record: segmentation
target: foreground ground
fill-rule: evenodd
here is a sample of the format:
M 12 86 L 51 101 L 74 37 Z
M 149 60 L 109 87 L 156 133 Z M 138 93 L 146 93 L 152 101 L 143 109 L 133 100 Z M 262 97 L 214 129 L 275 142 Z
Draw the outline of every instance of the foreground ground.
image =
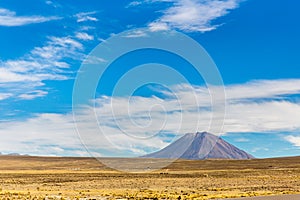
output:
M 114 171 L 102 165 L 96 160 L 92 158 L 50 158 L 11 156 L 0 156 L 0 199 L 181 199 L 211 199 L 241 197 L 280 194 L 300 194 L 300 157 L 272 159 L 240 161 L 226 160 L 186 161 L 183 160 L 177 161 L 165 169 L 159 171 L 146 173 L 125 173 Z

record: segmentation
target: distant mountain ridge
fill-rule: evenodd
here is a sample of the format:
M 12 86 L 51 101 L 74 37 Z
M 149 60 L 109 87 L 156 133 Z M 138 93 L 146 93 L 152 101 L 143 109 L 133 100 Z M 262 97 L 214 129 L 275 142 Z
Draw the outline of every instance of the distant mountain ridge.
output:
M 4 154 L 1 152 L 0 151 L 0 156 L 26 156 L 30 156 L 28 154 L 24 154 L 24 155 L 23 154 L 15 153 Z
M 219 137 L 207 132 L 198 132 L 196 133 L 188 133 L 183 136 L 160 151 L 142 156 L 146 158 L 164 158 L 175 159 L 177 158 L 193 160 L 216 159 L 253 159 L 254 157 L 246 152 L 238 148 Z

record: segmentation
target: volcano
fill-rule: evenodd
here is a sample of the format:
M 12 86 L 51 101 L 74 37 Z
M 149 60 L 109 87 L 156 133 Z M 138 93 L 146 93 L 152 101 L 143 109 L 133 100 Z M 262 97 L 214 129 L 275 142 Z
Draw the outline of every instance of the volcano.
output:
M 227 142 L 221 138 L 217 136 L 207 132 L 199 132 L 195 133 L 188 133 L 166 147 L 159 151 L 141 157 L 148 158 L 157 158 L 174 159 L 178 158 L 192 160 L 217 159 L 253 159 L 254 157 L 246 152 L 242 150 Z

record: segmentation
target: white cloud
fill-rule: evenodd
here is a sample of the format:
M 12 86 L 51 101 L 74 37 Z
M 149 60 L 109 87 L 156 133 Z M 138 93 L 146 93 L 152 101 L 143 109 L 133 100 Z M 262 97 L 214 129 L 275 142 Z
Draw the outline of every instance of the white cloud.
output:
M 94 36 L 88 34 L 83 32 L 80 32 L 76 33 L 76 38 L 82 40 L 86 41 L 90 40 L 94 40 Z
M 129 33 L 125 36 L 123 37 L 130 38 L 134 38 L 143 37 L 147 37 L 148 36 L 147 33 L 143 32 L 145 31 L 138 30 L 136 31 L 134 31 Z
M 42 47 L 38 47 L 34 48 L 31 52 L 31 57 L 34 58 L 41 58 L 46 59 L 51 61 L 52 64 L 53 60 L 55 62 L 61 60 L 65 57 L 71 58 L 75 59 L 83 56 L 79 54 L 80 50 L 83 50 L 83 46 L 82 44 L 71 37 L 49 37 L 49 40 L 46 45 Z
M 286 142 L 287 141 L 294 145 L 294 146 L 299 147 L 300 147 L 300 136 L 296 136 L 291 135 L 287 136 L 285 138 Z
M 8 93 L 0 93 L 0 100 L 2 100 L 12 97 L 10 96 L 14 96 L 12 94 Z
M 160 3 L 164 2 L 168 3 L 172 3 L 175 1 L 173 0 L 140 0 L 138 1 L 133 1 L 131 2 L 126 6 L 127 8 L 132 7 L 141 6 L 139 5 L 147 4 Z
M 45 95 L 47 95 L 47 91 L 41 91 L 45 80 L 65 80 L 70 78 L 69 67 L 70 67 L 66 59 L 83 60 L 84 54 L 82 53 L 84 49 L 82 44 L 71 36 L 66 37 L 50 37 L 43 47 L 36 47 L 27 54 L 18 59 L 12 60 L 8 60 L 0 62 L 0 81 L 2 92 L 14 94 L 14 98 L 23 99 L 31 99 Z
M 94 21 L 95 22 L 99 20 L 95 17 L 91 16 L 92 15 L 93 15 L 97 13 L 96 11 L 91 11 L 93 12 L 84 12 L 76 14 L 75 17 L 77 18 L 77 22 L 78 22 Z
M 78 138 L 74 128 L 71 115 L 49 114 L 42 114 L 32 118 L 18 122 L 10 122 L 0 123 L 1 128 L 0 132 L 1 138 L 1 142 L 0 152 L 12 153 L 12 152 L 36 155 L 74 155 L 74 152 L 77 152 L 76 155 L 87 155 L 87 154 Z
M 37 90 L 34 91 L 22 94 L 21 94 L 17 97 L 20 99 L 29 100 L 34 99 L 40 97 L 46 96 L 48 93 L 47 91 Z
M 241 0 L 209 0 L 211 1 L 203 0 L 174 0 L 166 2 L 173 2 L 172 6 L 165 10 L 160 18 L 149 24 L 150 30 L 154 31 L 158 31 L 173 28 L 189 32 L 205 32 L 213 30 L 217 28 L 220 24 L 215 25 L 213 22 L 214 20 L 219 18 L 228 14 L 230 10 L 234 9 L 238 7 Z M 151 1 L 154 2 L 160 2 L 158 1 Z
M 128 8 L 129 7 L 134 7 L 142 4 L 142 2 L 140 1 L 134 1 L 130 2 L 126 7 Z
M 99 57 L 93 56 L 89 56 L 88 59 L 86 59 L 81 63 L 86 64 L 97 64 L 105 62 L 106 62 L 108 61 L 104 59 Z
M 225 86 L 226 100 L 230 103 L 234 103 L 247 101 L 252 101 L 256 99 L 266 99 L 271 100 L 278 99 L 276 100 L 283 99 L 287 95 L 296 94 L 300 94 L 300 79 L 278 79 L 276 80 L 256 80 L 243 84 L 237 84 L 229 85 Z M 206 88 L 201 86 L 194 86 L 194 89 L 198 96 L 198 102 L 206 105 L 210 104 L 210 97 L 208 92 Z M 190 91 L 190 86 L 184 85 L 178 85 L 173 88 L 176 92 L 176 94 L 179 98 L 185 100 L 183 101 L 188 102 L 189 95 Z M 167 95 L 171 95 L 171 93 L 163 92 Z
M 17 16 L 15 12 L 11 11 L 6 9 L 0 8 L 0 26 L 21 26 L 30 24 L 41 23 L 54 20 L 58 20 L 62 18 L 59 17 L 51 16 L 52 17 L 34 16 Z
M 88 106 L 76 113 L 77 126 L 85 143 L 89 145 L 94 152 L 98 149 L 112 150 L 126 152 L 130 155 L 141 155 L 147 152 L 159 149 L 167 145 L 172 137 L 161 134 L 157 137 L 149 137 L 160 133 L 174 133 L 183 134 L 188 132 L 203 131 L 208 130 L 212 114 L 209 108 L 211 99 L 205 87 L 197 86 L 193 89 L 184 85 L 170 87 L 175 98 L 160 99 L 154 96 L 149 98 L 141 97 L 132 97 L 128 103 L 127 97 L 102 97 L 95 100 L 96 107 Z M 226 86 L 227 99 L 226 114 L 226 119 L 218 118 L 216 120 L 224 120 L 223 134 L 227 132 L 235 133 L 256 132 L 269 134 L 281 132 L 296 132 L 300 130 L 300 102 L 280 99 L 279 97 L 287 95 L 300 94 L 300 86 L 298 78 L 289 80 L 255 81 L 244 84 Z M 53 145 L 59 149 L 56 154 L 60 155 L 73 152 L 69 149 L 75 149 L 73 153 L 77 155 L 80 145 L 71 113 L 65 114 L 42 114 L 21 122 L 0 122 L 0 152 L 5 150 L 35 154 L 39 153 L 41 149 L 47 153 L 45 147 Z M 298 136 L 288 136 L 284 138 L 295 145 L 300 145 Z M 101 135 L 99 124 L 105 136 Z M 55 147 L 50 153 L 55 155 Z M 95 116 L 99 123 L 94 122 Z M 193 92 L 197 95 L 193 97 Z
M 104 132 L 110 135 L 109 140 L 114 146 L 130 149 L 132 144 L 136 147 L 138 146 L 137 141 L 132 141 L 132 137 L 147 137 L 155 135 L 161 131 L 168 133 L 183 134 L 189 132 L 204 131 L 209 130 L 209 127 L 212 114 L 211 109 L 207 109 L 211 103 L 209 93 L 206 88 L 197 86 L 192 90 L 188 87 L 184 85 L 179 85 L 170 88 L 173 93 L 179 99 L 162 99 L 154 97 L 147 98 L 139 97 L 132 97 L 128 103 L 128 98 L 114 97 L 103 97 L 96 100 L 96 109 L 90 108 L 90 113 L 82 116 L 80 122 L 84 122 L 85 116 L 89 115 L 92 120 L 95 112 L 98 117 L 98 122 Z M 227 132 L 245 133 L 252 132 L 266 133 L 270 134 L 280 132 L 294 132 L 300 129 L 300 103 L 284 100 L 280 100 L 279 96 L 286 95 L 300 94 L 300 87 L 296 78 L 291 80 L 257 81 L 250 82 L 243 85 L 231 85 L 226 87 L 227 98 L 228 102 L 226 106 L 226 119 L 216 117 L 216 120 L 224 121 L 223 134 Z M 155 142 L 146 139 L 146 142 L 139 145 L 147 149 L 159 148 L 163 147 L 166 143 L 159 143 L 155 146 L 146 146 L 155 144 Z M 91 135 L 92 141 L 87 141 L 93 144 L 97 138 L 91 130 Z M 171 96 L 168 92 L 164 94 Z M 197 94 L 195 98 L 192 93 Z M 272 84 L 274 89 L 270 89 Z M 126 139 L 126 135 L 131 136 Z M 297 86 L 291 88 L 288 86 Z
M 248 103 L 229 104 L 227 107 L 227 113 L 225 122 L 224 127 L 224 132 L 268 132 L 295 131 L 300 130 L 300 125 L 299 127 L 300 119 L 300 103 L 293 103 L 286 101 L 270 101 L 268 102 L 259 103 L 247 102 Z
M 29 75 L 24 75 L 16 73 L 13 72 L 8 69 L 4 68 L 0 68 L 0 83 L 15 82 L 32 81 L 38 81 L 38 77 L 33 77 Z
M 167 23 L 159 22 L 153 22 L 148 25 L 148 26 L 150 30 L 154 32 L 157 31 L 164 31 L 169 29 L 170 28 Z
M 227 86 L 226 90 L 227 92 L 228 98 L 230 98 L 230 100 L 240 99 L 259 98 L 279 98 L 285 95 L 292 94 L 299 94 L 300 92 L 300 86 L 299 88 L 300 80 L 298 79 L 280 79 L 278 80 L 260 80 L 252 81 L 246 84 L 235 85 L 231 86 Z
M 0 133 L 1 137 L 0 146 L 0 152 L 4 152 L 9 153 L 14 152 L 33 155 L 54 155 L 59 156 L 66 155 L 87 156 L 88 154 L 81 142 L 75 129 L 75 125 L 73 122 L 73 118 L 72 114 L 56 114 L 44 113 L 46 114 L 41 114 L 29 119 L 21 121 L 7 122 L 0 122 Z M 131 154 L 142 154 L 146 153 L 141 148 L 148 146 L 156 148 L 167 145 L 158 139 L 155 139 L 153 144 L 146 140 L 142 140 L 137 141 L 129 138 L 121 132 L 119 131 L 111 134 L 107 135 L 110 139 L 115 141 L 119 145 L 118 150 L 128 150 L 130 146 Z M 90 115 L 85 114 L 81 116 L 86 120 L 81 125 L 85 127 L 85 130 L 93 131 L 97 136 L 98 128 L 93 126 L 90 122 Z M 100 148 L 109 150 L 110 145 L 109 145 L 107 140 L 103 139 L 100 142 L 94 138 L 94 143 L 88 143 L 94 145 L 95 150 Z M 90 152 L 94 155 L 99 155 L 99 152 Z M 108 129 L 105 131 L 116 131 L 113 129 Z M 138 145 L 135 148 L 134 145 Z

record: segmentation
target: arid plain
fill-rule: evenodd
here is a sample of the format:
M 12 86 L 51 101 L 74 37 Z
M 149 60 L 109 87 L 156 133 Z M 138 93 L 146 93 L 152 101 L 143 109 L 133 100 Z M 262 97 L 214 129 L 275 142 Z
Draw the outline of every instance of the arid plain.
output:
M 300 157 L 265 159 L 243 160 L 211 160 L 197 161 L 179 160 L 167 167 L 158 171 L 143 173 L 128 173 L 115 171 L 103 165 L 93 158 L 71 158 L 49 157 L 14 156 L 0 156 L 0 199 L 214 199 L 270 195 L 289 194 L 300 194 Z

